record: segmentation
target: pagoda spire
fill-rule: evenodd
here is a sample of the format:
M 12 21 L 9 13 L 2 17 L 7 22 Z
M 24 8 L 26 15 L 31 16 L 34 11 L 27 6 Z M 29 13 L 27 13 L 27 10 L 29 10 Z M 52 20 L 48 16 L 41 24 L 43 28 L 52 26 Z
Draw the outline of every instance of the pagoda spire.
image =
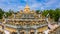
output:
M 27 1 L 26 4 L 25 8 L 29 8 L 28 3 Z
M 28 2 L 26 2 L 26 5 L 24 11 L 26 13 L 30 12 L 30 7 L 28 6 Z

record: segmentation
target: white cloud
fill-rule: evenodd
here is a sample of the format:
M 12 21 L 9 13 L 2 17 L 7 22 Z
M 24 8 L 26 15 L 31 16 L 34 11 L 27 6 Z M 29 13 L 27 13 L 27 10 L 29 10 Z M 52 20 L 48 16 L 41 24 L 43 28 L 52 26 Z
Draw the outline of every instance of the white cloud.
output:
M 23 10 L 24 8 L 24 6 L 18 6 L 18 8 L 17 6 L 18 10 Z
M 32 8 L 30 9 L 37 8 L 39 7 L 40 9 L 42 6 L 42 4 L 40 3 L 35 3 L 30 6 Z
M 49 7 L 57 2 L 59 0 L 50 0 L 46 3 L 44 3 L 45 7 Z
M 36 9 L 37 8 L 37 9 L 40 9 L 43 10 L 47 8 L 51 8 L 51 6 L 53 7 L 53 4 L 55 4 L 56 7 L 60 7 L 60 4 L 58 4 L 56 5 L 55 3 L 57 3 L 58 2 L 58 0 L 44 0 L 44 1 L 46 1 L 46 2 L 38 2 L 37 0 L 22 0 L 28 3 L 29 6 L 30 6 L 31 9 Z M 25 5 L 21 5 L 19 4 L 20 2 L 17 1 L 20 1 L 20 0 L 0 0 L 0 8 L 3 8 L 5 10 L 13 9 L 15 11 L 15 10 L 20 10 L 21 9 L 23 10 L 25 6 Z M 11 3 L 11 1 L 13 2 L 19 2 L 15 4 L 14 3 Z M 4 2 L 7 2 L 8 5 L 4 4 Z M 43 0 L 42 1 L 43 1 Z M 60 3 L 60 2 L 59 3 Z

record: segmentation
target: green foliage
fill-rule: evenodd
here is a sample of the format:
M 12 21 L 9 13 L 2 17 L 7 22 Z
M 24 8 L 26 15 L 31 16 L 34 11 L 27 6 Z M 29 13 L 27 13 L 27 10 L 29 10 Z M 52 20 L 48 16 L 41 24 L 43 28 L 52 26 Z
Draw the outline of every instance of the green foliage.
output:
M 13 15 L 11 14 L 15 12 L 10 9 L 8 12 L 5 12 L 6 16 L 7 17 Z
M 3 11 L 0 7 L 0 19 L 2 19 L 5 12 L 6 16 L 7 19 L 7 17 L 13 15 L 11 14 L 15 12 L 10 9 L 8 12 Z
M 2 19 L 2 17 L 4 13 L 4 12 L 0 7 L 0 19 Z
M 55 14 L 54 19 L 55 21 L 59 21 L 58 20 L 60 16 L 60 9 L 58 7 L 56 10 L 55 8 L 55 12 L 54 16 Z
M 39 13 L 40 11 L 41 10 L 36 10 L 36 13 Z
M 42 15 L 46 17 L 47 13 L 48 15 L 48 10 L 44 10 L 42 13 Z
M 55 11 L 51 9 L 50 9 L 48 13 L 49 13 L 50 17 L 50 18 L 54 18 L 55 14 Z
M 58 20 L 60 16 L 60 9 L 58 8 L 54 10 L 50 9 L 51 10 L 44 10 L 42 14 L 42 15 L 46 17 L 49 12 L 50 18 L 51 18 L 55 20 L 55 21 L 59 21 Z

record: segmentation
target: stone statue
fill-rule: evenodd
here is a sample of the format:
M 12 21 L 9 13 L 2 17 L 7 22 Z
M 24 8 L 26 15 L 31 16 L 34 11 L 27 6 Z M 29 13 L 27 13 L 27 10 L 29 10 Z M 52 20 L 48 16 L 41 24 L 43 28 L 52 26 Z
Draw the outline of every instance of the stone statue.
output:
M 7 18 L 6 17 L 6 14 L 4 13 L 3 17 Z
M 46 17 L 47 24 L 49 21 L 48 22 L 49 12 Z
M 48 18 L 49 16 L 49 12 L 46 17 Z

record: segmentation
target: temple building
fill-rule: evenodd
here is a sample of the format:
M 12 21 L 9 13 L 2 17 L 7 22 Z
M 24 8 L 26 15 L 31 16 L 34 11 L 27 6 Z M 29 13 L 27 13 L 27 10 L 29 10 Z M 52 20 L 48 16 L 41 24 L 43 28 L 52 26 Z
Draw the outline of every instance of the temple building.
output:
M 1 32 L 0 33 L 4 34 L 40 34 L 44 31 L 48 29 L 47 23 L 45 17 L 43 17 L 41 11 L 40 13 L 36 13 L 36 11 L 32 10 L 30 10 L 30 8 L 27 4 L 24 9 L 25 10 L 21 10 L 17 13 L 16 14 L 12 13 L 12 15 L 7 18 L 3 17 L 3 19 L 4 19 L 2 23 L 0 23 L 0 28 Z M 3 32 L 4 32 L 5 33 L 3 33 Z

